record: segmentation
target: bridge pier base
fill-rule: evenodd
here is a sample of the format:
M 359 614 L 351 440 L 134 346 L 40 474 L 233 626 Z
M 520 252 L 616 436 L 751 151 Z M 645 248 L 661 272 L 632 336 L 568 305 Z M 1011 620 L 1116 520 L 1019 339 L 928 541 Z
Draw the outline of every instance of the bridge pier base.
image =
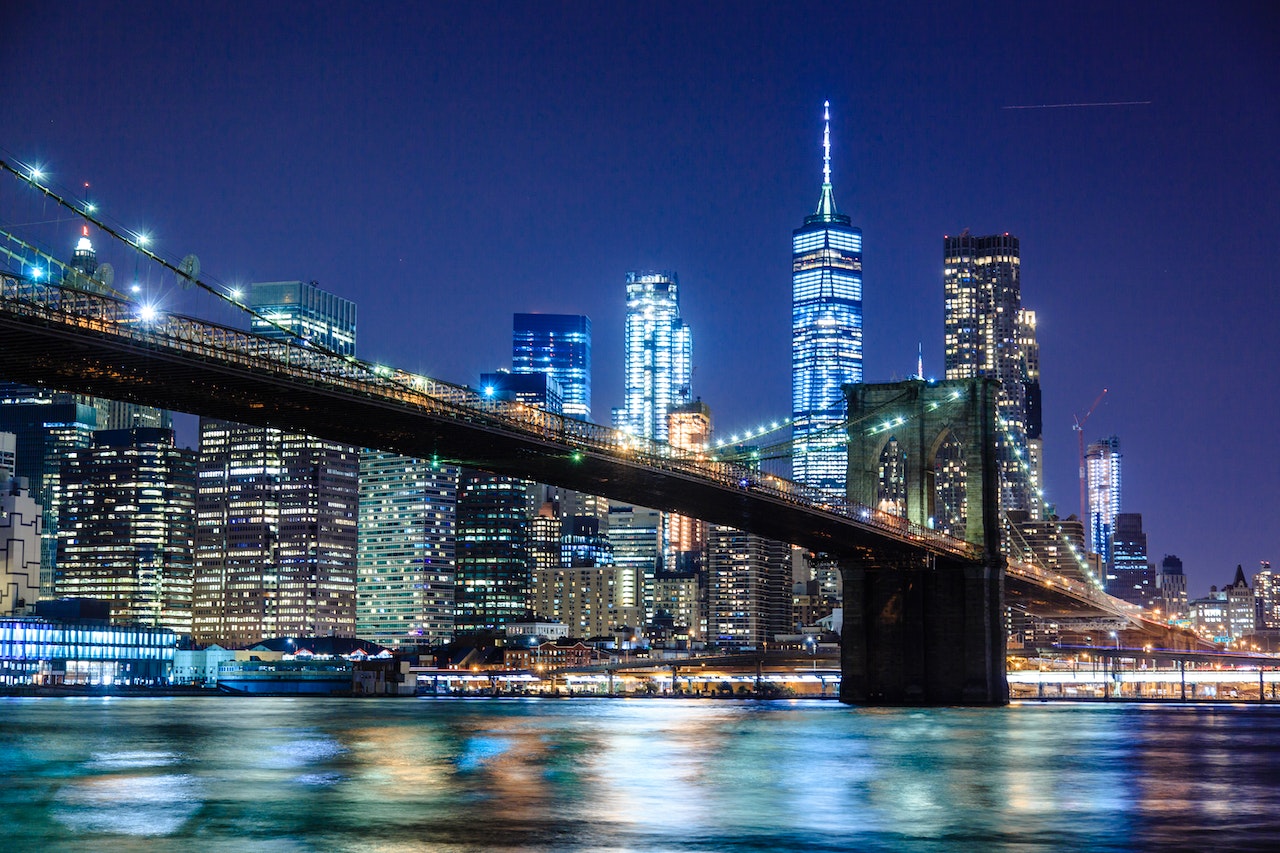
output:
M 844 607 L 841 655 L 842 677 L 840 701 L 850 704 L 890 706 L 917 705 L 1005 705 L 1009 700 L 1006 672 L 1006 637 L 1003 621 L 1004 560 L 1001 556 L 984 562 L 924 560 L 920 557 L 890 559 L 869 555 L 865 558 L 841 560 Z

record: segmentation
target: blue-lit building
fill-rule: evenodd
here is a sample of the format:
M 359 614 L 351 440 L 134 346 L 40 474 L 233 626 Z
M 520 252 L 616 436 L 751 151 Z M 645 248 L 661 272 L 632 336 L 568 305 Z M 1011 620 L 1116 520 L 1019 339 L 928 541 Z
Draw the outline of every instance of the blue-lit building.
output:
M 284 282 L 259 282 L 251 284 L 248 305 L 262 317 L 253 317 L 252 332 L 268 337 L 286 340 L 293 340 L 281 327 L 332 352 L 342 355 L 354 355 L 356 335 L 356 303 L 319 288 L 316 282 L 288 281 Z
M 627 311 L 625 325 L 624 362 L 624 407 L 613 410 L 614 427 L 641 437 L 665 441 L 668 435 L 667 415 L 671 408 L 691 401 L 692 361 L 691 329 L 680 319 L 678 278 L 674 272 L 632 272 L 626 276 Z
M 563 414 L 590 421 L 591 411 L 591 322 L 588 316 L 578 315 L 516 313 L 513 318 L 512 372 L 516 374 L 542 373 L 553 377 L 561 388 L 563 399 Z
M 793 479 L 811 486 L 844 493 L 847 473 L 844 384 L 863 381 L 862 232 L 851 224 L 851 217 L 837 211 L 831 182 L 829 101 L 825 113 L 823 182 L 817 208 L 793 234 L 793 322 L 792 355 Z
M 1111 568 L 1114 553 L 1112 537 L 1115 529 L 1115 521 L 1121 510 L 1122 458 L 1119 437 L 1114 435 L 1089 445 L 1085 457 L 1089 517 L 1088 521 L 1089 549 L 1100 556 L 1104 567 Z
M 109 604 L 81 598 L 39 602 L 35 616 L 0 620 L 0 684 L 83 685 L 155 685 L 169 680 L 179 636 L 164 628 L 111 624 L 108 620 Z
M 565 401 L 563 388 L 553 375 L 546 373 L 513 373 L 502 371 L 480 374 L 480 392 L 488 399 L 519 402 L 557 414 L 564 414 Z

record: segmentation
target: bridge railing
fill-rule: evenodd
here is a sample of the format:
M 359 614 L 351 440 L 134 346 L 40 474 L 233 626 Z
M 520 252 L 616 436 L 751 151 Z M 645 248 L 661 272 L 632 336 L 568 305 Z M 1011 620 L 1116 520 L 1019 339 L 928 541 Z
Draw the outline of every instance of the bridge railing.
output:
M 336 387 L 376 399 L 399 401 L 434 414 L 564 446 L 569 452 L 588 451 L 758 494 L 807 510 L 827 513 L 901 538 L 965 556 L 977 556 L 972 544 L 834 494 L 761 472 L 743 463 L 717 459 L 704 451 L 690 451 L 517 402 L 493 399 L 469 388 L 289 342 L 270 339 L 254 333 L 180 315 L 149 311 L 137 303 L 111 296 L 0 275 L 0 296 L 9 312 L 79 328 L 97 334 L 126 338 L 153 348 L 163 347 L 257 371 L 272 369 L 294 380 L 331 388 Z

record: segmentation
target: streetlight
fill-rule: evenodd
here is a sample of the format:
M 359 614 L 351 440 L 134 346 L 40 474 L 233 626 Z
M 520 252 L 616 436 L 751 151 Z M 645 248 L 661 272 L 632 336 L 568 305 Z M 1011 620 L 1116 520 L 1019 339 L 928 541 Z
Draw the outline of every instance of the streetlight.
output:
M 816 674 L 816 648 L 817 644 L 816 639 L 812 636 L 807 636 L 805 642 L 805 644 L 811 656 L 812 669 Z

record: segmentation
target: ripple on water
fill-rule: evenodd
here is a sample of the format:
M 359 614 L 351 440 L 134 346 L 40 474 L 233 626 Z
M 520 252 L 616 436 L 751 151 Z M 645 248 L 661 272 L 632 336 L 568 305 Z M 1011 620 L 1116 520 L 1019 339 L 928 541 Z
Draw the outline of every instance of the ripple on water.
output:
M 52 812 L 55 819 L 73 831 L 80 833 L 111 833 L 139 836 L 162 836 L 175 834 L 202 806 L 202 787 L 198 779 L 186 774 L 155 775 L 147 776 L 122 774 L 87 778 L 61 788 L 55 796 Z

